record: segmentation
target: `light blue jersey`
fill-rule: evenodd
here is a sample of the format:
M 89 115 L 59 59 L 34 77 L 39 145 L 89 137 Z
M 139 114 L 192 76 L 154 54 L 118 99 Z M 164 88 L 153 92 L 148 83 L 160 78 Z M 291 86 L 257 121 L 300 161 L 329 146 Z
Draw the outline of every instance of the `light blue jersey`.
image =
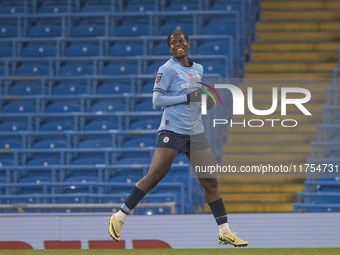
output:
M 203 72 L 203 66 L 188 59 L 192 63 L 192 67 L 186 67 L 179 61 L 172 56 L 166 63 L 159 68 L 155 82 L 153 92 L 159 92 L 167 96 L 185 96 L 192 91 L 190 91 L 190 83 L 196 82 L 201 79 Z M 163 114 L 160 126 L 158 130 L 168 130 L 179 134 L 192 135 L 204 132 L 204 128 L 201 115 L 200 103 L 188 103 L 187 102 L 168 106 L 163 108 Z

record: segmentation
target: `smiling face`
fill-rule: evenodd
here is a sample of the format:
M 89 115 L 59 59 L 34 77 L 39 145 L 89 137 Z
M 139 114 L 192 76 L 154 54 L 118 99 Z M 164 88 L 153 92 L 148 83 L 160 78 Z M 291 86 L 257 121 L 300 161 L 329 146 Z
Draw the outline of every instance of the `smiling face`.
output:
M 176 32 L 172 34 L 169 39 L 169 51 L 173 54 L 176 59 L 180 60 L 186 58 L 188 58 L 188 48 L 190 47 L 190 43 L 186 38 L 184 34 L 180 32 Z

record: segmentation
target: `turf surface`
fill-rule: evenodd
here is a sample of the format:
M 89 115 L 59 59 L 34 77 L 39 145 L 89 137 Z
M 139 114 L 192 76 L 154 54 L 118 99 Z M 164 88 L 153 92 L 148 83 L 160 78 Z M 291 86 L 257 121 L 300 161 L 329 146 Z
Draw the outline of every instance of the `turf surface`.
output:
M 61 250 L 0 250 L 0 255 L 69 255 L 67 254 L 74 255 L 161 255 L 211 255 L 272 255 L 336 255 L 340 254 L 340 248 L 292 248 L 270 249 L 260 249 L 229 248 L 225 249 L 161 249 L 128 250 Z

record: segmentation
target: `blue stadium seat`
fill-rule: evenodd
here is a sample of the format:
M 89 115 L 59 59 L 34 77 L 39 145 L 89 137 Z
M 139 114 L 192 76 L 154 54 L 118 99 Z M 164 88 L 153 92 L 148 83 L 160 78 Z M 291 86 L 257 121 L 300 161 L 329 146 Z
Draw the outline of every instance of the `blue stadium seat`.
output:
M 8 45 L 0 45 L 0 57 L 12 57 L 12 50 L 13 50 L 12 46 Z M 1 32 L 1 28 L 0 30 Z
M 69 76 L 76 75 L 92 75 L 93 73 L 93 68 L 91 64 L 87 64 L 80 63 L 76 64 L 67 64 L 61 67 L 60 74 L 61 75 Z
M 115 84 L 104 84 L 97 89 L 97 94 L 118 94 L 127 93 L 131 93 L 131 88 L 130 84 L 124 84 L 119 83 Z
M 133 64 L 110 64 L 104 68 L 103 74 L 106 75 L 121 75 L 134 74 L 138 74 L 138 69 L 137 65 Z
M 149 83 L 145 84 L 142 88 L 141 93 L 152 93 L 153 91 L 154 83 Z
M 165 43 L 159 43 L 161 44 L 157 44 L 153 49 L 153 54 L 156 55 L 170 55 L 171 53 L 169 52 L 169 48 L 167 44 Z
M 13 25 L 0 25 L 0 37 L 16 37 L 17 35 L 17 27 Z
M 47 24 L 41 25 L 43 24 L 39 24 L 29 28 L 28 35 L 30 37 L 60 37 L 62 34 L 62 29 L 61 25 L 53 24 Z
M 132 43 L 117 43 L 110 48 L 110 55 L 113 56 L 120 56 L 139 55 L 143 55 L 144 49 L 143 51 L 143 46 L 142 44 Z
M 208 43 L 204 43 L 199 46 L 197 52 L 198 54 L 207 55 L 230 55 L 230 49 L 229 45 L 224 42 L 206 42 Z
M 60 165 L 60 164 L 59 160 L 54 158 L 45 157 L 43 158 L 35 158 L 30 160 L 25 164 L 28 166 L 46 166 L 56 165 Z
M 86 0 L 88 1 L 84 1 L 84 5 L 81 10 L 81 12 L 111 12 L 116 10 L 116 6 L 114 5 L 114 1 L 108 0 L 95 0 L 97 1 L 90 0 Z
M 47 1 L 43 0 L 45 1 L 41 1 L 41 5 L 37 12 L 40 13 L 63 13 L 68 12 L 68 1 L 66 0 L 61 0 L 55 1 L 51 0 Z M 72 1 L 70 1 L 71 5 L 70 8 L 72 9 L 70 10 L 71 12 L 74 8 L 73 4 L 72 6 Z
M 141 176 L 131 175 L 119 175 L 121 176 L 116 176 L 111 178 L 109 181 L 110 182 L 117 182 L 130 183 L 134 183 L 138 182 L 141 178 Z
M 143 137 L 145 138 L 135 138 L 124 142 L 122 146 L 123 147 L 125 148 L 130 147 L 138 147 L 142 148 L 147 147 L 153 147 L 157 144 L 156 143 L 155 139 L 152 139 L 148 137 Z
M 224 1 L 219 2 L 217 1 L 211 8 L 211 10 L 218 10 L 235 11 L 242 11 L 242 1 Z
M 66 148 L 67 146 L 65 141 L 55 140 L 41 140 L 43 141 L 39 141 L 35 143 L 34 142 L 33 148 L 36 149 L 53 149 L 62 148 Z
M 148 35 L 149 33 L 149 25 L 145 24 L 125 24 L 118 26 L 115 30 L 115 35 L 118 36 L 137 36 Z
M 99 55 L 99 46 L 94 44 L 84 43 L 82 44 L 73 44 L 66 48 L 65 56 L 95 56 Z
M 4 139 L 0 141 L 0 149 L 6 149 L 4 150 L 15 148 L 20 148 L 22 147 L 20 141 L 19 141 L 15 139 L 10 139 L 4 140 Z
M 36 199 L 34 198 L 26 198 L 12 197 L 14 198 L 10 198 L 9 200 L 11 204 L 29 204 L 36 203 Z
M 106 164 L 105 160 L 100 158 L 83 158 L 79 159 L 75 159 L 71 164 L 74 165 L 98 165 L 96 164 L 102 165 Z
M 24 5 L 24 1 L 16 0 L 9 1 L 5 0 L 2 0 L 0 4 L 0 14 L 15 14 L 24 13 L 25 10 Z
M 202 64 L 202 65 L 204 69 L 204 73 L 208 74 L 209 73 L 215 73 L 219 74 L 224 77 L 227 75 L 225 69 L 226 69 L 225 65 L 217 63 L 210 63 L 206 62 Z
M 27 131 L 28 129 L 28 125 L 26 123 L 18 122 L 7 122 L 0 124 L 0 132 L 12 132 L 23 131 Z
M 41 64 L 26 64 L 21 66 L 16 69 L 16 75 L 19 76 L 45 76 L 49 75 L 49 69 L 47 65 Z
M 40 127 L 40 131 L 62 131 L 60 132 L 67 130 L 74 130 L 74 125 L 72 123 L 60 121 L 52 121 L 44 124 Z
M 50 113 L 55 112 L 61 112 L 59 113 L 66 112 L 79 112 L 80 110 L 80 106 L 78 104 L 74 103 L 53 103 L 47 107 L 46 112 Z
M 38 9 L 38 13 L 65 13 L 69 10 L 68 9 L 67 5 L 53 5 L 49 6 L 43 6 Z
M 154 63 L 148 66 L 146 72 L 146 74 L 157 74 L 159 67 L 163 65 L 164 63 L 165 62 L 161 63 L 163 62 L 158 62 Z
M 124 157 L 120 159 L 117 162 L 117 164 L 130 164 L 134 165 L 139 164 L 150 164 L 151 162 L 151 158 L 143 157 Z
M 88 139 L 90 140 L 85 140 L 81 142 L 78 144 L 78 148 L 102 148 L 106 147 L 110 148 L 114 147 L 114 145 L 111 140 L 103 139 Z
M 4 76 L 5 74 L 5 70 L 4 66 L 0 66 L 0 76 Z
M 14 166 L 14 160 L 8 159 L 1 159 L 0 157 L 0 168 L 4 166 Z
M 72 36 L 77 37 L 83 37 L 100 36 L 104 36 L 105 34 L 105 26 L 100 24 L 81 24 L 72 28 Z
M 142 102 L 136 105 L 135 107 L 135 111 L 158 111 L 161 109 L 157 107 L 153 107 L 153 106 L 152 102 L 151 97 L 149 101 Z
M 52 182 L 52 178 L 49 176 L 42 176 L 40 175 L 45 172 L 40 171 L 38 172 L 36 172 L 36 175 L 30 176 L 25 176 L 20 179 L 19 178 L 19 183 L 34 183 L 39 184 L 41 183 Z
M 118 129 L 118 124 L 116 122 L 110 121 L 93 121 L 91 122 L 85 126 L 85 130 L 87 131 L 102 130 L 109 130 L 114 129 L 112 130 Z
M 73 197 L 60 197 L 55 199 L 55 202 L 58 204 L 69 204 L 80 203 L 84 203 L 84 201 L 82 201 L 82 199 L 76 196 L 71 196 Z M 78 190 L 77 188 L 77 191 L 76 191 L 72 193 L 77 193 Z M 66 192 L 63 193 L 71 193 L 66 191 Z
M 203 34 L 206 35 L 230 35 L 235 36 L 237 31 L 237 29 L 236 24 L 220 23 L 210 23 L 205 26 L 204 25 Z
M 40 44 L 42 45 L 28 45 L 28 46 L 24 48 L 22 53 L 23 57 L 43 57 L 52 56 L 56 56 L 56 47 L 53 45 L 46 45 Z
M 174 3 L 176 4 L 171 4 L 167 7 L 167 11 L 191 11 L 198 10 L 198 4 L 192 3 Z
M 9 88 L 9 95 L 19 95 L 23 96 L 28 95 L 36 95 L 41 94 L 41 85 L 25 83 L 23 84 L 17 84 Z
M 137 121 L 131 124 L 130 129 L 133 130 L 139 129 L 143 130 L 158 129 L 160 122 L 155 120 L 139 120 L 141 121 Z
M 166 24 L 160 27 L 159 34 L 162 35 L 167 35 L 171 32 L 175 30 L 181 30 L 190 35 L 193 34 L 193 25 L 190 23 L 177 23 L 175 24 Z
M 92 182 L 98 182 L 99 180 L 98 176 L 93 176 L 89 175 L 88 171 L 86 172 L 82 171 L 82 173 L 85 175 L 81 176 L 71 176 L 66 178 L 65 180 L 66 184 L 68 182 L 79 182 L 83 183 Z
M 142 12 L 151 11 L 155 11 L 155 5 L 153 4 L 143 3 L 139 3 L 141 4 L 129 4 L 126 6 L 125 6 L 123 11 L 128 12 Z
M 126 111 L 126 106 L 122 103 L 117 103 L 110 101 L 106 101 L 108 102 L 100 102 L 96 103 L 91 106 L 91 112 L 111 112 L 122 111 Z
M 69 83 L 65 84 L 61 84 L 53 88 L 53 94 L 56 95 L 69 95 L 86 94 L 87 92 L 87 90 L 86 85 L 82 84 L 72 83 Z
M 178 164 L 184 164 L 189 163 L 189 161 L 187 157 L 185 156 L 187 155 L 179 154 L 178 154 L 175 159 L 173 163 Z
M 35 112 L 36 110 L 36 108 L 34 104 L 26 103 L 10 103 L 2 107 L 2 113 L 28 113 Z

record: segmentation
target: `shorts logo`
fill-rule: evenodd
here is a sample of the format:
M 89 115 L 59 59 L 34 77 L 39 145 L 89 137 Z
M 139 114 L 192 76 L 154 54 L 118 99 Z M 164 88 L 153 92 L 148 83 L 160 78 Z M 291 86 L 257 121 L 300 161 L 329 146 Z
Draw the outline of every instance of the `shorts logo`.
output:
M 163 73 L 158 73 L 156 79 L 156 83 L 159 83 L 161 80 Z
M 163 142 L 166 143 L 168 143 L 170 139 L 169 138 L 168 136 L 167 136 L 163 138 Z

